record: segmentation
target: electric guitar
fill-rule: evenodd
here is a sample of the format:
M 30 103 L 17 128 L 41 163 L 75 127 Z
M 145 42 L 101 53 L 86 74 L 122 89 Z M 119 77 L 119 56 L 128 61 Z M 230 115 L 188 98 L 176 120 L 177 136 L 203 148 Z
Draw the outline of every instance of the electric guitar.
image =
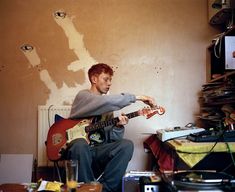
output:
M 74 141 L 76 140 L 74 139 L 84 138 L 89 144 L 90 142 L 88 136 L 90 132 L 103 128 L 107 126 L 114 125 L 119 121 L 118 117 L 105 121 L 102 121 L 92 124 L 92 119 L 80 119 L 76 120 L 68 119 L 62 119 L 54 123 L 49 129 L 47 137 L 46 146 L 47 156 L 51 161 L 55 161 L 60 159 L 61 155 L 68 145 Z M 128 114 L 124 114 L 130 119 L 139 116 L 144 116 L 148 119 L 154 115 L 156 114 L 161 115 L 165 113 L 165 109 L 162 107 L 157 106 L 153 108 L 144 108 L 140 110 Z

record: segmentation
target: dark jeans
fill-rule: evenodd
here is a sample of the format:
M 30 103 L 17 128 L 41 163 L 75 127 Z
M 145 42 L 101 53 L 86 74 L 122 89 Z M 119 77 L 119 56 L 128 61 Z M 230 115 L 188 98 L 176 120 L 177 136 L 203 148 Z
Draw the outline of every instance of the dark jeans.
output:
M 121 192 L 122 178 L 125 173 L 128 164 L 133 154 L 134 147 L 132 141 L 125 139 L 92 147 L 88 145 L 84 139 L 79 139 L 68 149 L 68 159 L 78 159 L 80 163 L 79 164 L 79 182 L 88 182 L 95 181 L 95 177 L 96 177 L 103 172 L 105 173 L 102 176 L 99 181 L 103 184 L 103 191 Z

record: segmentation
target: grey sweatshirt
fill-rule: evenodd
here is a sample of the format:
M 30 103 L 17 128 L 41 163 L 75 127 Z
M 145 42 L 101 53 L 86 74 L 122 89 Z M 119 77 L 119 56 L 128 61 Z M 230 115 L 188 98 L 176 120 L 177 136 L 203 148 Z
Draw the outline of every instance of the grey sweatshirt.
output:
M 135 95 L 129 93 L 125 93 L 113 95 L 98 95 L 93 93 L 88 90 L 81 90 L 76 96 L 72 105 L 70 116 L 71 119 L 77 119 L 90 117 L 99 116 L 111 112 L 119 110 L 131 104 L 132 103 L 136 102 L 136 98 Z M 106 139 L 109 140 L 117 140 L 123 137 L 124 131 L 125 130 L 114 126 L 110 127 L 106 127 L 105 129 Z
M 116 111 L 121 109 L 126 106 L 127 106 L 136 101 L 136 99 L 135 95 L 127 93 L 125 93 L 114 95 L 98 95 L 93 93 L 88 90 L 81 90 L 76 96 L 72 105 L 71 113 L 70 114 L 70 118 L 74 119 L 78 118 L 82 118 L 100 115 L 104 114 L 104 113 Z

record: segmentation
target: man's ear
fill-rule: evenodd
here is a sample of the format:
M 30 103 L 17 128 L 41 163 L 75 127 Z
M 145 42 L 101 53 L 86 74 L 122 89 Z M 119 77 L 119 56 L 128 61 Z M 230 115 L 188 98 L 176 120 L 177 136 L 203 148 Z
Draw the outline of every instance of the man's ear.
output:
M 91 83 L 95 84 L 97 81 L 97 76 L 95 75 L 94 74 L 91 78 Z

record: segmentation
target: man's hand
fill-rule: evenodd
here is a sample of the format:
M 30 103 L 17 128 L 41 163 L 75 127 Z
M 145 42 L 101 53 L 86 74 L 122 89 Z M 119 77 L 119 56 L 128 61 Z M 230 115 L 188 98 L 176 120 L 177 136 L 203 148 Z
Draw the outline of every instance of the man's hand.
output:
M 136 100 L 139 100 L 143 102 L 151 107 L 152 107 L 156 106 L 156 102 L 154 98 L 148 96 L 142 95 L 144 96 L 136 96 Z
M 117 117 L 119 118 L 119 122 L 115 125 L 118 127 L 124 127 L 122 126 L 127 124 L 129 120 L 127 116 L 123 113 L 122 112 L 121 116 Z

